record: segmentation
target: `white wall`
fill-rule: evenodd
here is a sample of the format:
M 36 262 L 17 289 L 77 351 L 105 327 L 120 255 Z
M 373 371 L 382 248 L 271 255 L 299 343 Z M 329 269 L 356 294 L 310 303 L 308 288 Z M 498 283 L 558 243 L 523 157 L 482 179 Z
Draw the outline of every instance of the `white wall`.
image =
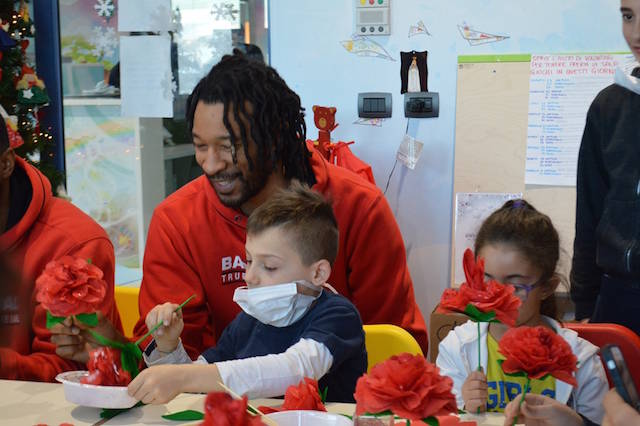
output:
M 412 119 L 408 133 L 426 144 L 416 170 L 411 171 L 399 164 L 394 172 L 387 196 L 403 234 L 417 299 L 426 319 L 449 281 L 451 222 L 457 55 L 508 53 L 609 52 L 628 50 L 620 31 L 620 0 L 391 0 L 392 35 L 372 38 L 383 46 L 397 61 L 358 57 L 348 53 L 339 42 L 350 38 L 354 24 L 354 2 L 350 0 L 270 0 L 270 62 L 300 96 L 307 111 L 308 137 L 317 137 L 311 108 L 314 104 L 337 107 L 337 121 L 340 125 L 332 134 L 332 140 L 356 140 L 353 152 L 372 165 L 378 187 L 384 188 L 406 125 L 400 92 L 400 51 L 428 49 L 429 89 L 440 93 L 440 117 L 435 119 Z M 367 91 L 391 92 L 393 97 L 393 116 L 380 128 L 351 124 L 357 117 L 357 93 Z M 465 21 L 480 31 L 512 36 L 503 42 L 472 47 L 459 34 L 457 26 Z M 409 26 L 422 19 L 432 36 L 407 37 Z

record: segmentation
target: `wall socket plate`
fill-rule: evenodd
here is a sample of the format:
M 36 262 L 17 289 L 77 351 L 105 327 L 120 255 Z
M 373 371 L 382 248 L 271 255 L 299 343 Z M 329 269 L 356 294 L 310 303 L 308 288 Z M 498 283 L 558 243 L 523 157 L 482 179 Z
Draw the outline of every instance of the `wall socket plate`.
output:
M 422 118 L 439 117 L 439 94 L 436 92 L 408 92 L 404 94 L 404 107 L 405 117 L 414 118 Z

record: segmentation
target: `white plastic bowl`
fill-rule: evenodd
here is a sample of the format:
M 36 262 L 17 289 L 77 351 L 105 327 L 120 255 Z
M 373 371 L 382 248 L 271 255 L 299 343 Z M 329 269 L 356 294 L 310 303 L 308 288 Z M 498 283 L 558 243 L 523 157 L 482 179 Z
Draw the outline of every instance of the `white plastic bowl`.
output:
M 134 398 L 128 395 L 126 386 L 103 386 L 79 383 L 82 378 L 88 375 L 88 371 L 70 371 L 61 373 L 56 376 L 56 380 L 62 383 L 66 400 L 75 404 L 83 406 L 102 408 L 112 408 L 116 409 L 129 408 L 135 405 L 138 401 Z
M 352 420 L 344 416 L 325 412 L 315 411 L 292 410 L 268 414 L 267 416 L 277 422 L 278 426 L 352 426 L 353 424 Z

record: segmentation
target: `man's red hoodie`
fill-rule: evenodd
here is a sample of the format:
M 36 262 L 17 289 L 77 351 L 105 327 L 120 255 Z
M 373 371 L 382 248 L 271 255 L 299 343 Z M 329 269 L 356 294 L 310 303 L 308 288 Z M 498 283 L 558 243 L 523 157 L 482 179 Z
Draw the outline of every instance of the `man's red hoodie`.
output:
M 224 206 L 219 200 L 206 176 L 201 176 L 172 194 L 155 209 L 150 225 L 145 251 L 142 282 L 139 302 L 141 317 L 133 333 L 139 337 L 146 332 L 145 317 L 154 306 L 167 302 L 180 303 L 193 294 L 197 296 L 183 309 L 184 327 L 181 337 L 186 350 L 194 359 L 207 348 L 214 346 L 222 331 L 234 318 L 241 309 L 232 300 L 234 290 L 244 284 L 246 223 L 248 219 L 241 211 Z M 412 283 L 407 266 L 405 249 L 401 234 L 387 201 L 379 189 L 352 172 L 329 163 L 314 149 L 311 162 L 317 183 L 312 188 L 326 196 L 332 203 L 339 227 L 339 251 L 328 282 L 342 295 L 351 300 L 358 309 L 365 324 L 390 323 L 404 328 L 412 334 L 426 353 L 428 342 L 425 322 L 415 300 Z
M 32 198 L 26 212 L 20 221 L 0 236 L 0 249 L 7 251 L 10 262 L 23 278 L 16 298 L 6 298 L 0 306 L 0 326 L 10 347 L 0 348 L 0 378 L 42 381 L 53 381 L 57 374 L 64 371 L 82 369 L 82 365 L 63 359 L 55 354 L 55 345 L 50 342 L 50 332 L 45 328 L 46 312 L 35 300 L 35 280 L 42 272 L 47 262 L 68 255 L 89 259 L 103 271 L 105 280 L 110 288 L 101 311 L 121 330 L 120 319 L 115 306 L 113 293 L 115 260 L 113 247 L 106 233 L 95 221 L 69 202 L 52 196 L 50 182 L 38 170 L 17 156 L 15 166 L 24 169 L 32 187 Z

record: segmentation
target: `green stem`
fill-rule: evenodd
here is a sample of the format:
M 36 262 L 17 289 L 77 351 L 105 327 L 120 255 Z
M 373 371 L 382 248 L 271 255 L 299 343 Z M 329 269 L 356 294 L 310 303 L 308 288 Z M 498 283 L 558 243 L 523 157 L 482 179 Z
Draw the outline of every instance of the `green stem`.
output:
M 520 401 L 518 405 L 518 412 L 520 412 L 521 406 L 524 401 L 528 389 L 530 384 L 530 379 L 528 375 L 526 375 L 526 382 L 524 390 Z M 517 413 L 511 426 L 515 426 L 517 422 L 518 417 Z
M 481 362 L 481 344 L 480 340 L 481 332 L 480 327 L 480 323 L 478 320 L 477 324 L 478 336 L 478 346 L 477 344 L 478 350 L 478 371 L 480 371 L 482 372 L 483 370 Z
M 149 336 L 164 324 L 160 321 L 151 329 L 134 343 L 137 346 L 141 343 Z M 174 312 L 177 312 L 185 306 L 189 301 L 193 299 L 196 295 L 194 294 L 187 299 L 174 310 Z
M 477 370 L 481 372 L 483 371 L 483 368 L 481 362 L 481 338 L 480 321 L 477 321 L 477 325 L 478 337 L 477 341 L 478 353 L 478 365 Z M 477 410 L 477 414 L 480 414 L 480 407 L 478 407 Z

